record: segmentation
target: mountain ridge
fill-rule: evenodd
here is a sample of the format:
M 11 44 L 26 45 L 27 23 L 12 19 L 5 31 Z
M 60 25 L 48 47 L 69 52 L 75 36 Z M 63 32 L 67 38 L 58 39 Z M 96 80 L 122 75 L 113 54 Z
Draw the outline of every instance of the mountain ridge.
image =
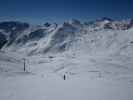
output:
M 32 26 L 31 24 L 20 22 L 11 21 L 7 22 L 1 22 L 0 25 L 0 33 L 4 35 L 2 38 L 4 38 L 5 36 L 4 42 L 0 41 L 1 43 L 1 50 L 14 52 L 25 53 L 25 51 L 27 55 L 33 55 L 42 53 L 43 54 L 51 52 L 54 53 L 58 53 L 71 50 L 79 51 L 77 50 L 89 52 L 94 52 L 99 53 L 97 52 L 103 51 L 101 52 L 108 51 L 113 52 L 113 48 L 115 52 L 117 52 L 121 50 L 121 48 L 132 48 L 132 46 L 128 44 L 132 44 L 132 41 L 129 39 L 132 34 L 133 20 L 118 21 L 107 18 L 105 17 L 92 22 L 80 22 L 79 20 L 73 19 L 71 21 L 67 21 L 62 24 L 52 23 L 54 24 L 46 22 L 44 25 L 40 25 Z M 125 36 L 126 33 L 127 37 L 126 38 L 122 36 Z M 123 37 L 123 41 L 119 38 Z

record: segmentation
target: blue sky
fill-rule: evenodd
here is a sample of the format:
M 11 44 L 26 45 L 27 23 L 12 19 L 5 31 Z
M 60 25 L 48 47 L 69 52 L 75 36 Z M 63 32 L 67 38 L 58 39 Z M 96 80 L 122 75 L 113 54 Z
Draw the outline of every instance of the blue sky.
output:
M 56 22 L 61 22 L 74 18 L 82 20 L 92 20 L 103 17 L 109 17 L 115 19 L 125 19 L 132 18 L 133 16 L 133 0 L 0 0 L 0 21 L 9 20 L 17 20 L 29 22 L 34 23 L 43 23 L 47 21 Z

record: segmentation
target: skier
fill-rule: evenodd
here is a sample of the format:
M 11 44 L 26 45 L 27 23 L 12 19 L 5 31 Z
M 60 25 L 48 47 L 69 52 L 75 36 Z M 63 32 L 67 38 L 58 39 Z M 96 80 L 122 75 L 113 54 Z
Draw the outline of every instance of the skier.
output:
M 64 73 L 63 79 L 66 80 L 66 75 Z

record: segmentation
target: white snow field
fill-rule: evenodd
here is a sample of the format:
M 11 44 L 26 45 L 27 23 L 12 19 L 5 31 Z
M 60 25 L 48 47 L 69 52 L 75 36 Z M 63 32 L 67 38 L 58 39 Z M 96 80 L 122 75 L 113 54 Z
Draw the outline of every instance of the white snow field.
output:
M 132 100 L 133 98 L 133 58 L 127 57 L 116 57 L 112 56 L 108 57 L 92 56 L 87 56 L 79 54 L 78 56 L 81 55 L 80 57 L 76 57 L 76 55 L 69 55 L 69 53 L 58 54 L 58 55 L 52 57 L 46 56 L 36 56 L 27 58 L 26 66 L 27 68 L 27 72 L 23 72 L 23 61 L 19 60 L 22 57 L 19 57 L 19 58 L 14 55 L 1 53 L 0 60 L 0 72 L 1 70 L 0 77 L 0 100 Z M 66 80 L 62 79 L 64 74 L 66 75 Z M 14 59 L 10 57 L 12 56 L 15 57 Z M 11 55 L 9 56 L 6 55 Z

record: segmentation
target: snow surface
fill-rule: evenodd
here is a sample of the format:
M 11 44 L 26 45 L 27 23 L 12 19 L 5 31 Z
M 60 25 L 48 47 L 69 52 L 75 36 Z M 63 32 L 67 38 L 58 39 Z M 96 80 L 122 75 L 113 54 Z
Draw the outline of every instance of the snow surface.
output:
M 132 100 L 133 96 L 133 66 L 132 68 L 133 62 L 133 58 L 129 57 L 117 56 L 104 57 L 100 56 L 86 56 L 82 54 L 78 53 L 78 55 L 69 53 L 67 53 L 69 52 L 55 55 L 40 55 L 29 57 L 26 58 L 26 72 L 23 71 L 23 60 L 21 60 L 22 56 L 18 57 L 17 58 L 16 54 L 0 53 L 0 89 L 0 99 L 3 100 Z M 63 80 L 63 75 L 65 74 L 66 76 L 66 80 Z

